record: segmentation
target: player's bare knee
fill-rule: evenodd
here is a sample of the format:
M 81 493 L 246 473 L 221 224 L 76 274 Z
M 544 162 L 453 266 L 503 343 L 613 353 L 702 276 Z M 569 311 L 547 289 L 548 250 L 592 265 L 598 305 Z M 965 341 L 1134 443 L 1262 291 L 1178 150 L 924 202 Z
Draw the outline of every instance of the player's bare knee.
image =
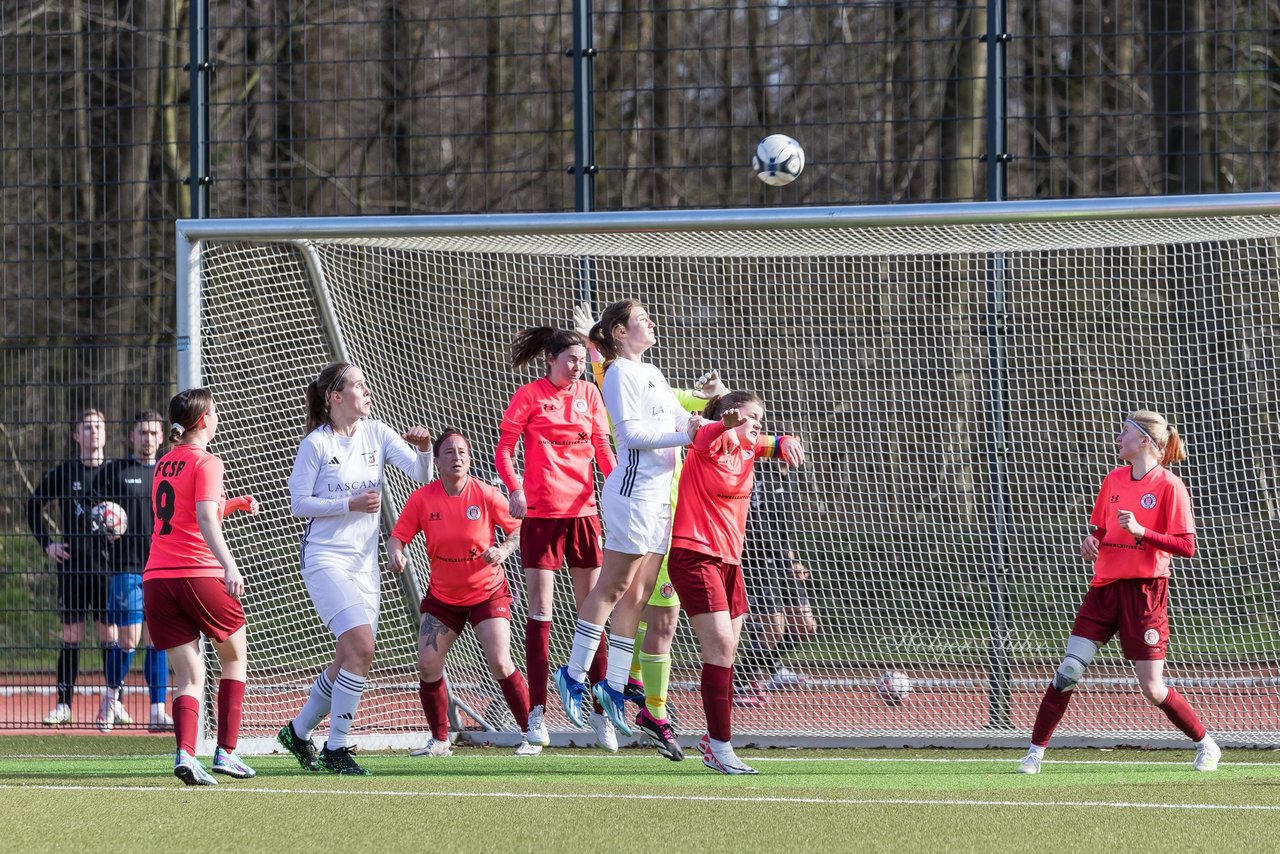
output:
M 1164 702 L 1168 694 L 1168 689 L 1162 678 L 1158 677 L 1154 678 L 1145 678 L 1139 677 L 1138 681 L 1140 690 L 1144 698 L 1151 704 L 1157 706 Z
M 374 647 L 371 640 L 367 643 L 352 644 L 346 651 L 345 661 L 342 665 L 343 669 L 354 672 L 367 673 L 372 663 L 374 656 Z
M 659 608 L 651 607 L 646 609 L 647 634 L 652 634 L 656 637 L 672 637 L 678 625 L 679 609 L 666 607 Z
M 731 633 L 721 634 L 717 633 L 705 639 L 703 644 L 704 648 L 704 659 L 707 663 L 722 666 L 731 666 L 736 654 L 736 641 Z
M 490 672 L 494 679 L 500 681 L 511 675 L 516 669 L 513 661 L 509 654 L 491 658 L 487 662 Z

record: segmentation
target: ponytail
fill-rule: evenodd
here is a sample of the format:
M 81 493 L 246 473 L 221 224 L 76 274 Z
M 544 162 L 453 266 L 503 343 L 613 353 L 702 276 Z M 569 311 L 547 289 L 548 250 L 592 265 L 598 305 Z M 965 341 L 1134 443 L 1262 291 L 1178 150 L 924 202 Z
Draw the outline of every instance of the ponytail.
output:
M 213 402 L 213 397 L 210 389 L 202 387 L 184 390 L 173 397 L 168 405 L 168 416 L 171 424 L 167 439 L 170 444 L 177 443 L 183 434 L 195 427 L 209 410 Z
M 576 332 L 561 330 L 547 326 L 525 329 L 518 333 L 513 340 L 511 347 L 511 356 L 512 366 L 518 369 L 527 366 L 539 356 L 544 354 L 553 359 L 569 347 L 578 346 L 586 347 L 586 341 Z
M 1186 449 L 1175 427 L 1171 425 L 1168 427 L 1169 437 L 1163 450 L 1160 462 L 1164 466 L 1186 461 L 1188 457 Z

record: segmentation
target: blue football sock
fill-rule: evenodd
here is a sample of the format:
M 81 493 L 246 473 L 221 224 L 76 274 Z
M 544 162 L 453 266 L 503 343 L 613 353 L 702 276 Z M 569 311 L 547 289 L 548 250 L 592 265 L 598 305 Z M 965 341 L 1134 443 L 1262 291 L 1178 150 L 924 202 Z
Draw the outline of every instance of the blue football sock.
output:
M 117 689 L 122 685 L 121 674 L 123 651 L 116 643 L 109 645 L 104 645 L 104 674 L 108 689 Z
M 168 676 L 168 653 L 148 645 L 144 660 L 144 671 L 149 690 L 151 703 L 164 703 L 166 699 Z
M 112 687 L 118 688 L 124 685 L 131 667 L 136 651 L 135 649 L 124 650 L 120 648 L 118 667 L 117 680 Z

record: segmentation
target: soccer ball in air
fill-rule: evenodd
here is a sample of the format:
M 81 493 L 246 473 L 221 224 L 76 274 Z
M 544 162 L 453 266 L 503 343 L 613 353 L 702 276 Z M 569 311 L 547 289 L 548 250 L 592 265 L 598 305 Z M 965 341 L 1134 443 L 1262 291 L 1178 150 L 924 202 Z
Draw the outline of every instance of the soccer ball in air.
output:
M 876 691 L 878 695 L 888 706 L 900 706 L 912 690 L 910 678 L 905 674 L 899 671 L 891 670 L 880 675 L 876 681 Z
M 103 501 L 92 507 L 91 518 L 96 529 L 112 536 L 122 536 L 128 529 L 128 517 L 123 507 L 114 501 Z
M 805 165 L 805 154 L 799 143 L 789 136 L 782 134 L 772 134 L 761 140 L 756 147 L 752 160 L 752 167 L 759 179 L 770 186 L 784 186 L 795 180 L 801 173 Z

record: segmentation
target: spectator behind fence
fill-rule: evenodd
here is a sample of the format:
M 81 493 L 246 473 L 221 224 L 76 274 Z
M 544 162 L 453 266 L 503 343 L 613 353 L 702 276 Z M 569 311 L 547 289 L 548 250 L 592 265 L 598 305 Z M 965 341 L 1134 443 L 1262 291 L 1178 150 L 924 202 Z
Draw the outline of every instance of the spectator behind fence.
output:
M 46 726 L 60 726 L 72 723 L 72 697 L 78 675 L 80 644 L 84 637 L 84 622 L 91 618 L 96 624 L 106 673 L 108 649 L 115 641 L 105 613 L 108 588 L 106 540 L 93 529 L 93 483 L 105 462 L 106 427 L 103 413 L 90 407 L 82 411 L 71 425 L 72 436 L 78 447 L 78 456 L 55 466 L 45 473 L 27 505 L 27 518 L 31 531 L 48 557 L 54 561 L 59 616 L 62 624 L 62 645 L 56 664 L 56 705 L 43 721 Z M 54 541 L 43 518 L 44 503 L 53 500 L 59 501 L 60 541 Z
M 164 436 L 164 418 L 157 410 L 146 409 L 136 413 L 129 436 L 130 451 L 127 459 L 110 461 L 103 466 L 96 480 L 94 491 L 98 499 L 115 502 L 124 509 L 128 526 L 123 536 L 109 539 L 109 562 L 110 570 L 107 620 L 111 625 L 117 641 L 108 651 L 105 689 L 96 722 L 101 731 L 109 731 L 115 723 L 128 723 L 117 712 L 122 709 L 121 692 L 140 639 L 147 637 L 144 671 L 150 694 L 149 728 L 153 733 L 172 729 L 172 720 L 165 707 L 168 678 L 168 659 L 166 653 L 155 648 L 145 628 L 143 608 L 143 573 L 150 551 L 152 528 L 152 501 L 153 477 L 157 455 Z

